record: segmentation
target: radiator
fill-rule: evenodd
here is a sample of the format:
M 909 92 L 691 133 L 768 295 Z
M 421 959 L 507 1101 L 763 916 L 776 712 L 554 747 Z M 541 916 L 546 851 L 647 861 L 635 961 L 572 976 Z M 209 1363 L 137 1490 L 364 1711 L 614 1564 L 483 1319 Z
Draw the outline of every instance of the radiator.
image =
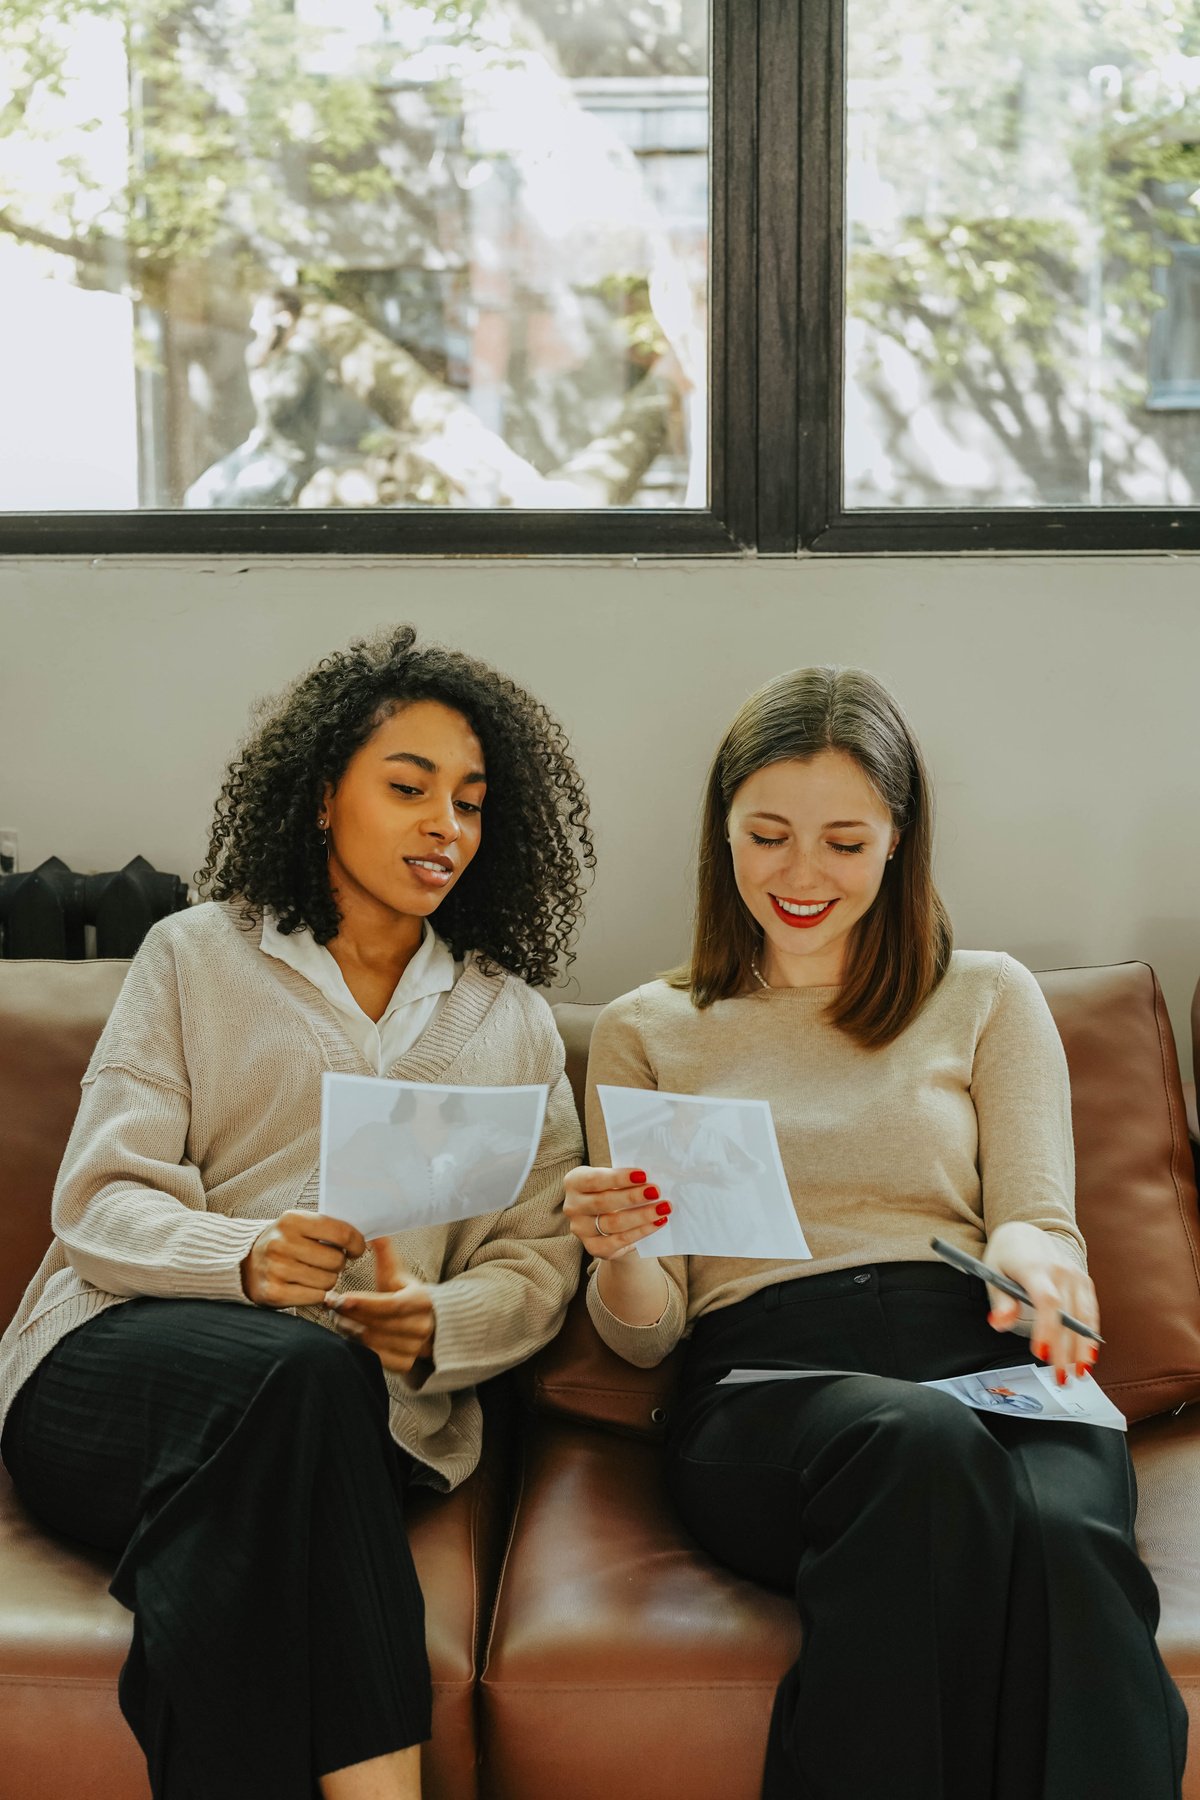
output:
M 80 960 L 90 955 L 102 958 L 129 958 L 135 953 L 153 923 L 187 905 L 187 886 L 178 876 L 159 872 L 140 855 L 119 871 L 86 875 L 75 873 L 54 856 L 30 871 L 0 877 L 0 957 Z

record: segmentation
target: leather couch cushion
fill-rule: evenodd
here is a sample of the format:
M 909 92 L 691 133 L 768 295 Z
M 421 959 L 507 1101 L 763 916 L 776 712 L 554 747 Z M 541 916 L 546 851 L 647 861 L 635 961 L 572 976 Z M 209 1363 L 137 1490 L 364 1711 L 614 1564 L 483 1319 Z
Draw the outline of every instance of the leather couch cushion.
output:
M 1159 983 L 1145 964 L 1131 963 L 1104 968 L 1051 971 L 1038 975 L 1063 1040 L 1070 1069 L 1077 1166 L 1077 1214 L 1088 1245 L 1090 1268 L 1097 1288 L 1105 1339 L 1096 1370 L 1103 1387 L 1131 1421 L 1172 1410 L 1200 1397 L 1200 1234 L 1196 1192 L 1174 1039 Z
M 130 1616 L 108 1594 L 109 1564 L 100 1554 L 43 1533 L 18 1502 L 6 1473 L 0 1470 L 0 1758 L 5 1792 L 47 1800 L 148 1800 L 149 1787 L 141 1751 L 119 1712 L 115 1678 L 128 1648 Z
M 1178 1416 L 1169 1415 L 1146 1421 L 1134 1428 L 1129 1437 L 1138 1481 L 1138 1547 L 1155 1577 L 1162 1608 L 1157 1641 L 1194 1717 L 1191 1737 L 1200 1788 L 1200 1407 L 1190 1407 Z
M 0 1211 L 5 1231 L 5 1253 L 0 1262 L 0 1322 L 9 1321 L 50 1243 L 49 1204 L 56 1174 L 79 1103 L 79 1083 L 128 969 L 127 961 L 80 961 L 0 960 Z
M 128 1649 L 131 1616 L 106 1592 L 112 1563 L 104 1555 L 41 1530 L 18 1500 L 6 1472 L 0 1473 L 0 1794 L 29 1800 L 149 1800 L 142 1754 L 119 1712 L 116 1676 Z M 433 1677 L 433 1738 L 423 1751 L 423 1791 L 428 1800 L 475 1800 L 478 1793 L 474 1701 L 487 1608 L 501 1554 L 506 1516 L 499 1492 L 498 1462 L 493 1458 L 449 1497 L 419 1489 L 409 1503 L 410 1538 L 426 1604 L 428 1646 Z
M 756 1800 L 774 1686 L 797 1652 L 801 1631 L 791 1600 L 738 1578 L 701 1552 L 678 1524 L 662 1484 L 660 1449 L 563 1421 L 543 1419 L 529 1444 L 526 1470 L 499 1592 L 481 1689 L 481 1736 L 490 1800 L 528 1800 L 531 1795 L 567 1794 L 579 1800 Z M 1164 1601 L 1159 1644 L 1189 1707 L 1193 1745 L 1200 1742 L 1200 1546 L 1195 1495 L 1200 1491 L 1200 1409 L 1138 1425 L 1129 1436 L 1140 1489 L 1139 1541 Z M 1192 1754 L 1182 1800 L 1200 1800 L 1200 1755 Z
M 1077 1210 L 1099 1295 L 1106 1342 L 1096 1371 L 1107 1392 L 1132 1421 L 1200 1398 L 1200 1224 L 1177 1059 L 1163 997 L 1153 971 L 1141 963 L 1105 967 L 1050 971 L 1038 976 L 1061 1034 L 1070 1068 L 1077 1164 Z M 662 1431 L 678 1364 L 672 1357 L 654 1371 L 633 1370 L 598 1341 L 578 1297 L 562 1335 L 542 1353 L 530 1378 L 537 1403 L 549 1411 L 651 1436 Z M 567 1050 L 567 1068 L 577 1095 L 582 1091 L 590 1031 L 601 1008 L 573 1005 L 554 1009 Z
M 517 1372 L 528 1401 L 538 1410 L 599 1425 L 608 1430 L 658 1440 L 664 1438 L 683 1351 L 679 1348 L 655 1368 L 639 1369 L 627 1363 L 599 1339 L 586 1307 L 586 1274 L 570 1304 L 559 1334 L 545 1349 Z
M 768 1721 L 777 1680 L 796 1654 L 800 1632 L 792 1604 L 732 1574 L 699 1552 L 678 1526 L 660 1476 L 661 1453 L 650 1444 L 616 1438 L 573 1424 L 543 1421 L 532 1433 L 514 1530 L 504 1568 L 481 1689 L 481 1730 L 489 1800 L 529 1800 L 532 1795 L 565 1795 L 581 1800 L 757 1800 Z

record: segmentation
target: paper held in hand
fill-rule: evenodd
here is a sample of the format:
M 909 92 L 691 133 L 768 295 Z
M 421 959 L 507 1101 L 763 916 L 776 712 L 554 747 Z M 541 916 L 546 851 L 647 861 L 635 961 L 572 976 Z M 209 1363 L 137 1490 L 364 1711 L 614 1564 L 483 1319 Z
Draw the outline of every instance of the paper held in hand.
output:
M 323 1075 L 320 1164 L 320 1212 L 356 1225 L 367 1238 L 455 1222 L 505 1209 L 517 1198 L 529 1174 L 541 1136 L 548 1090 L 544 1085 L 509 1087 L 438 1086 L 327 1072 Z
M 686 1095 L 602 1085 L 596 1089 L 605 1120 L 612 1166 L 641 1168 L 673 1208 L 666 1226 L 636 1245 L 641 1256 L 692 1255 L 797 1260 L 811 1258 L 785 1178 L 769 1106 L 765 1101 Z
M 982 1412 L 1040 1421 L 1094 1424 L 1125 1432 L 1128 1422 L 1091 1376 L 1070 1377 L 1066 1386 L 1058 1386 L 1053 1369 L 1039 1365 L 1022 1364 L 1013 1367 L 924 1382 L 919 1385 L 943 1392 L 969 1407 Z M 765 1381 L 798 1380 L 847 1375 L 853 1371 L 734 1368 L 718 1385 L 742 1385 Z

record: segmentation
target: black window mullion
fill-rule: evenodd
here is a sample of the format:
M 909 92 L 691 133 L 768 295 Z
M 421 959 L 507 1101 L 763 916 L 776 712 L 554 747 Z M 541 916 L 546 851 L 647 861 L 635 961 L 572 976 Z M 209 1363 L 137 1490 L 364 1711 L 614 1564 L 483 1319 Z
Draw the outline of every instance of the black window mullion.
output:
M 754 197 L 757 191 L 759 150 L 757 72 L 758 21 L 755 5 L 733 0 L 713 0 L 712 45 L 712 82 L 710 398 L 710 476 L 713 510 L 739 545 L 753 546 L 757 531 L 757 431 L 756 264 L 757 224 Z
M 754 198 L 757 217 L 757 285 L 758 363 L 757 368 L 758 522 L 757 545 L 761 552 L 793 553 L 798 545 L 799 421 L 796 369 L 800 335 L 801 123 L 800 23 L 804 7 L 796 0 L 759 0 L 758 71 L 758 182 Z
M 808 0 L 800 10 L 801 105 L 800 270 L 797 371 L 799 395 L 799 544 L 808 546 L 826 528 L 840 501 L 842 475 L 843 255 L 844 106 L 843 91 L 844 0 Z

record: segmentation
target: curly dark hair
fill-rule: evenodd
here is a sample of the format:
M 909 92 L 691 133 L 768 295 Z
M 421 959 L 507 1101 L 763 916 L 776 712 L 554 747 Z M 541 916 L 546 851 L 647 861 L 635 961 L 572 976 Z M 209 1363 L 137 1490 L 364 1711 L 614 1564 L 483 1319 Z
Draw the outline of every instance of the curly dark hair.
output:
M 269 907 L 285 935 L 306 926 L 321 945 L 335 937 L 340 924 L 315 819 L 323 792 L 337 786 L 352 756 L 388 716 L 409 703 L 433 699 L 463 714 L 483 745 L 489 782 L 480 850 L 436 912 L 436 929 L 458 959 L 475 951 L 488 971 L 507 970 L 536 986 L 550 985 L 560 961 L 569 967 L 583 890 L 583 871 L 595 867 L 585 791 L 562 728 L 543 705 L 505 675 L 476 659 L 440 646 L 416 647 L 416 630 L 403 625 L 326 656 L 278 699 L 261 707 L 254 730 L 230 765 L 216 805 L 205 866 L 195 876 L 202 895 L 218 901 L 240 901 L 248 924 Z

